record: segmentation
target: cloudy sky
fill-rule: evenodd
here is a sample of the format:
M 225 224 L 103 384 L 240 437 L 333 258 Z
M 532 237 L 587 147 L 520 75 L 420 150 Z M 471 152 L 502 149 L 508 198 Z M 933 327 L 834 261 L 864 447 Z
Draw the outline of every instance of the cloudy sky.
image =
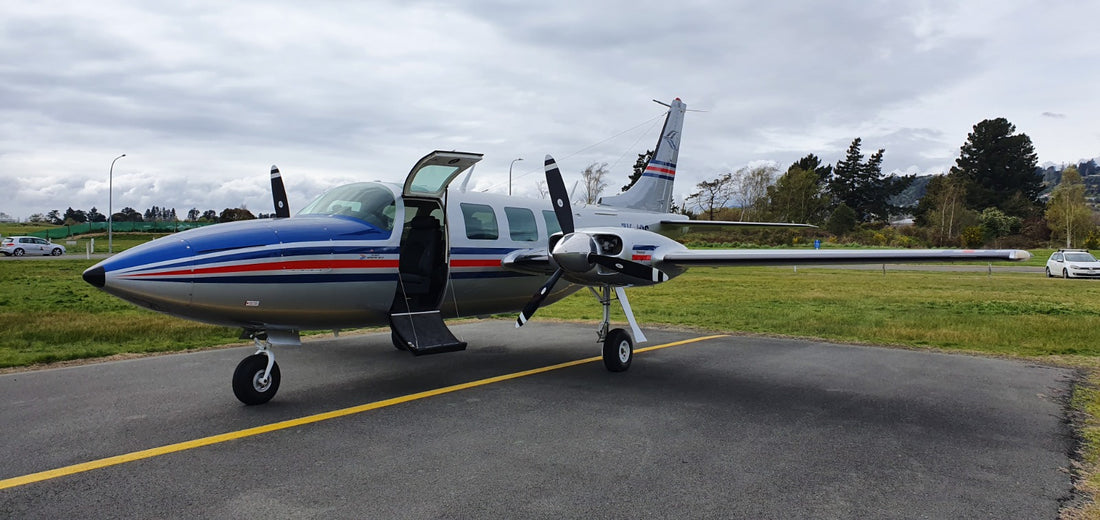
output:
M 244 206 L 256 212 L 272 212 L 267 170 L 277 163 L 285 178 L 293 211 L 328 187 L 357 180 L 401 181 L 418 158 L 435 148 L 485 153 L 471 180 L 476 189 L 507 192 L 509 164 L 516 158 L 514 192 L 535 195 L 544 154 L 556 156 L 569 185 L 590 162 L 608 162 L 614 191 L 625 181 L 637 154 L 654 145 L 664 109 L 650 100 L 680 98 L 694 111 L 687 115 L 678 169 L 677 195 L 682 198 L 698 182 L 758 161 L 772 161 L 783 168 L 808 152 L 835 164 L 855 136 L 863 139 L 865 153 L 885 147 L 884 170 L 936 173 L 949 168 L 974 123 L 1003 116 L 1032 138 L 1041 162 L 1059 163 L 1100 156 L 1100 40 L 1092 29 L 1100 17 L 1100 4 L 1093 0 L 897 1 L 639 1 L 533 2 L 490 0 L 449 1 L 173 2 L 3 1 L 0 28 L 0 211 L 21 219 L 53 209 L 108 209 L 108 173 L 113 158 L 126 153 L 114 166 L 114 209 L 158 206 L 202 210 Z

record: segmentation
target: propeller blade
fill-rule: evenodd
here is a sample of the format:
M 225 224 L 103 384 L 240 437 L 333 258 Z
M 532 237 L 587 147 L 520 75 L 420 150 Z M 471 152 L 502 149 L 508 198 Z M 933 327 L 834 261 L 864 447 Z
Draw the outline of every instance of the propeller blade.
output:
M 545 162 L 545 172 L 547 183 L 547 188 L 553 204 L 553 208 L 562 232 L 567 235 L 574 232 L 574 225 L 573 216 L 569 201 L 569 195 L 555 161 L 550 155 L 546 155 Z
M 277 166 L 273 165 L 271 169 L 271 184 L 276 218 L 286 218 L 290 217 L 290 213 L 286 191 L 280 172 Z
M 525 324 L 534 314 L 546 297 L 563 274 L 563 270 L 559 268 L 552 275 L 546 284 L 539 289 L 533 296 L 531 300 L 524 307 L 517 318 L 516 325 L 516 329 Z
M 629 276 L 658 283 L 663 282 L 668 280 L 668 276 L 660 270 L 647 265 L 632 261 L 624 260 L 616 257 L 592 254 L 588 256 L 590 260 L 602 266 Z

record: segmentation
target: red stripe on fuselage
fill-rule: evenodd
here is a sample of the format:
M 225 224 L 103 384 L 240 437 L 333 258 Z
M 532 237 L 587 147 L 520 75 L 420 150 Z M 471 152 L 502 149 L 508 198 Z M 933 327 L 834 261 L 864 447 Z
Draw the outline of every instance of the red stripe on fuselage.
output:
M 653 171 L 667 174 L 671 175 L 675 175 L 675 169 L 664 168 L 651 165 L 646 168 L 645 172 L 646 171 Z
M 450 262 L 450 267 L 501 267 L 501 259 L 487 259 L 465 260 L 452 259 Z
M 222 274 L 267 271 L 294 270 L 343 269 L 362 269 L 399 268 L 399 260 L 301 260 L 295 261 L 275 262 L 190 269 L 184 269 L 162 272 L 136 273 L 123 276 L 131 277 Z

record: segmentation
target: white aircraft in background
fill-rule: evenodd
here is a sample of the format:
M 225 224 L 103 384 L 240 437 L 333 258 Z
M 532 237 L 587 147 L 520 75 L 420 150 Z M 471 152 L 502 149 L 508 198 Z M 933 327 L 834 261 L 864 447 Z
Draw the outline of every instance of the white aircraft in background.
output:
M 671 103 L 653 158 L 636 184 L 621 195 L 604 197 L 594 206 L 572 208 L 555 161 L 547 155 L 546 174 L 551 199 L 533 199 L 449 189 L 451 182 L 482 158 L 482 154 L 434 151 L 416 163 L 403 185 L 372 182 L 348 184 L 326 192 L 291 218 L 280 172 L 273 166 L 271 176 L 276 218 L 219 224 L 168 235 L 109 258 L 83 272 L 86 282 L 140 306 L 179 317 L 240 329 L 257 344 L 257 352 L 239 362 L 231 382 L 236 397 L 248 405 L 265 403 L 274 396 L 282 380 L 272 346 L 300 344 L 299 331 L 390 325 L 394 346 L 417 355 L 456 351 L 467 347 L 447 329 L 443 319 L 518 312 L 517 328 L 530 320 L 540 305 L 551 304 L 578 290 L 589 287 L 604 309 L 598 333 L 607 370 L 627 371 L 633 358 L 633 339 L 646 340 L 635 319 L 624 288 L 664 283 L 694 266 L 722 266 L 937 262 L 957 260 L 1025 260 L 1030 254 L 1017 250 L 692 250 L 669 238 L 694 230 L 734 226 L 809 226 L 794 224 L 694 221 L 670 212 L 685 105 L 678 98 Z M 614 298 L 623 307 L 631 332 L 610 326 L 610 305 Z

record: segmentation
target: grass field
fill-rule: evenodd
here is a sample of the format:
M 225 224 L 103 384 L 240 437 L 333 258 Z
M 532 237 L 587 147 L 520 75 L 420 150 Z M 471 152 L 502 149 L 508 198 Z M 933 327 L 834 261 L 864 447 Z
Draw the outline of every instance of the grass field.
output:
M 1100 412 L 1100 371 L 1100 281 L 1049 279 L 1040 274 L 963 272 L 853 270 L 821 268 L 754 268 L 720 269 L 698 268 L 665 285 L 630 289 L 631 302 L 641 323 L 687 326 L 720 331 L 817 338 L 835 341 L 936 349 L 1022 358 L 1082 368 L 1089 375 L 1075 390 L 1074 405 L 1088 420 L 1079 429 L 1086 442 L 1085 467 L 1094 468 L 1100 453 L 1100 430 L 1095 419 Z M 143 310 L 96 290 L 79 279 L 81 272 L 95 262 L 77 258 L 57 260 L 14 260 L 0 263 L 0 368 L 118 354 L 171 351 L 237 342 L 238 330 L 203 325 Z M 588 291 L 583 291 L 538 312 L 537 318 L 598 320 L 601 308 Z M 1095 496 L 1100 480 L 1093 470 L 1082 486 Z M 116 237 L 116 250 L 137 244 L 149 237 L 132 237 L 132 242 Z M 620 309 L 613 305 L 615 323 L 625 325 Z M 1088 510 L 1081 517 L 1100 518 L 1099 510 Z M 1049 253 L 1035 252 L 1041 266 Z

